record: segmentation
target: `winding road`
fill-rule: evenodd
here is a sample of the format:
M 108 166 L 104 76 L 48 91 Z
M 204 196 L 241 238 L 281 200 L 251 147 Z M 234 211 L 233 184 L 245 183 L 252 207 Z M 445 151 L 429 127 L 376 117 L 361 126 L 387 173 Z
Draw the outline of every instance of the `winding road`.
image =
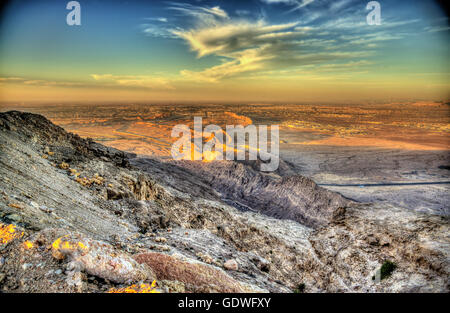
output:
M 394 186 L 410 186 L 431 185 L 439 185 L 450 184 L 450 181 L 439 181 L 435 182 L 401 182 L 379 183 L 371 183 L 349 184 L 318 184 L 319 186 L 332 187 L 359 187 L 363 188 L 368 187 L 373 187 Z

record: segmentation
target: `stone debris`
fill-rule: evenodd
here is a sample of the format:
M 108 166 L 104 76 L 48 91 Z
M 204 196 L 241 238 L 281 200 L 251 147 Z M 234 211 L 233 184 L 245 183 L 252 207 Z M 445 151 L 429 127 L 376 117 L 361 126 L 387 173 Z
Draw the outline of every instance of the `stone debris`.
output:
M 205 263 L 209 264 L 213 264 L 215 261 L 210 255 L 199 252 L 195 255 L 199 258 Z
M 238 269 L 238 264 L 236 260 L 232 259 L 231 259 L 227 261 L 226 261 L 223 266 L 228 270 L 230 270 L 237 271 Z

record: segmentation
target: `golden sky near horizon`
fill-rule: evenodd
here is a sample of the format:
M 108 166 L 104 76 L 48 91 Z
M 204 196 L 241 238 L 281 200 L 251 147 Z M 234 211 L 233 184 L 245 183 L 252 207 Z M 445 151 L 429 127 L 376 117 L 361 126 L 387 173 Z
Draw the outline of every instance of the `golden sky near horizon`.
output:
M 131 1 L 127 4 L 114 3 L 106 7 L 100 3 L 82 3 L 82 22 L 81 26 L 68 26 L 64 20 L 68 12 L 58 1 L 44 0 L 37 2 L 10 1 L 3 14 L 3 23 L 0 32 L 0 101 L 10 103 L 77 101 L 189 101 L 298 102 L 313 101 L 340 102 L 438 100 L 448 101 L 450 87 L 449 54 L 449 36 L 448 18 L 433 1 L 414 3 L 396 0 L 395 5 L 381 7 L 382 16 L 381 25 L 369 25 L 366 20 L 368 12 L 365 1 L 341 0 L 327 2 L 287 0 L 231 1 L 206 1 L 202 3 L 187 1 L 164 2 L 160 1 L 145 2 Z

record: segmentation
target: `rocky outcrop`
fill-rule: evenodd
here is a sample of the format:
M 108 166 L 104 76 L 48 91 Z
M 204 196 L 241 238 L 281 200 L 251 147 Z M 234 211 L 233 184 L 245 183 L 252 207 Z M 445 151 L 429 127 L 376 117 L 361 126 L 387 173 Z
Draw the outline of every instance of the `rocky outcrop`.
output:
M 155 277 L 151 269 L 139 265 L 133 258 L 119 250 L 115 249 L 109 244 L 104 242 L 93 240 L 77 233 L 72 233 L 61 236 L 52 243 L 52 256 L 58 259 L 63 259 L 67 258 L 70 263 L 70 267 L 75 271 L 83 271 L 89 274 L 117 283 L 121 283 L 130 284 L 135 282 L 153 280 Z
M 207 163 L 187 161 L 172 162 L 172 167 L 178 167 L 192 174 L 191 180 L 212 187 L 220 196 L 221 200 L 242 210 L 249 210 L 280 219 L 289 219 L 314 228 L 326 225 L 331 219 L 336 210 L 346 206 L 351 202 L 338 194 L 317 186 L 311 179 L 298 175 L 283 177 L 275 175 L 268 175 L 254 169 L 254 166 L 242 162 L 218 161 Z M 131 160 L 131 162 L 145 171 L 151 173 L 155 172 L 152 161 L 146 159 Z M 183 189 L 184 185 L 174 187 L 189 193 L 189 187 Z
M 449 218 L 422 214 L 391 206 L 353 203 L 336 194 L 320 188 L 308 179 L 299 176 L 283 177 L 259 173 L 249 164 L 220 163 L 182 165 L 155 159 L 143 160 L 68 133 L 40 116 L 17 112 L 0 113 L 0 219 L 6 240 L 0 242 L 0 290 L 4 292 L 105 292 L 109 290 L 135 290 L 128 285 L 150 286 L 155 278 L 160 291 L 243 292 L 290 292 L 301 289 L 307 292 L 411 292 L 448 292 L 449 262 Z M 397 267 L 389 278 L 379 281 L 372 278 L 386 261 L 394 262 Z M 234 260 L 238 266 L 230 266 L 229 260 Z
M 212 292 L 241 293 L 247 290 L 238 282 L 219 269 L 209 265 L 198 262 L 184 261 L 175 256 L 171 256 L 161 253 L 151 252 L 136 255 L 135 258 L 139 263 L 147 265 L 155 271 L 158 279 L 179 282 L 185 285 L 184 289 L 196 292 Z M 249 288 L 248 292 L 252 291 Z
M 361 205 L 342 211 L 327 227 L 315 232 L 310 238 L 314 251 L 322 262 L 330 265 L 331 272 L 324 271 L 324 279 L 330 280 L 331 291 L 337 292 L 348 291 L 382 291 L 389 290 L 395 292 L 428 292 L 439 291 L 444 292 L 448 288 L 450 268 L 450 242 L 448 236 L 450 229 L 448 217 L 419 215 L 413 212 L 391 206 Z M 368 286 L 367 282 L 373 279 L 376 274 L 374 268 L 379 269 L 385 261 L 393 262 L 398 268 L 391 278 Z M 342 287 L 338 288 L 334 281 L 342 281 Z

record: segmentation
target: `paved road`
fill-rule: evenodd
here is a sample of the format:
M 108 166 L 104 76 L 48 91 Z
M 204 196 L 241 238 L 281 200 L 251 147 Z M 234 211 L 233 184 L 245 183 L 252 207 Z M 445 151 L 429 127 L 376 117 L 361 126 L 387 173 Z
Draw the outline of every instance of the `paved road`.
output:
M 402 182 L 396 183 L 397 182 L 387 183 L 372 183 L 350 184 L 318 184 L 319 186 L 338 187 L 373 187 L 394 186 L 410 186 L 431 185 L 439 185 L 450 184 L 450 181 L 439 181 L 437 182 L 408 182 L 400 183 Z

